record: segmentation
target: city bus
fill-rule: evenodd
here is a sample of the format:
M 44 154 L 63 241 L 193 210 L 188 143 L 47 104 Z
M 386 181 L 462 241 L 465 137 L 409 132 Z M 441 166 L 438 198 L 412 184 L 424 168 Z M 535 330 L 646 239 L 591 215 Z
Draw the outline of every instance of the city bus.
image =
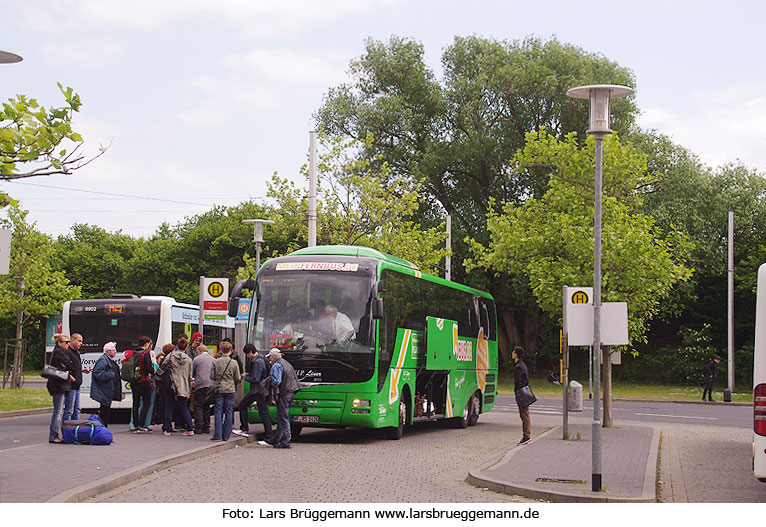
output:
M 135 349 L 138 337 L 145 335 L 153 340 L 155 353 L 159 352 L 164 344 L 175 342 L 178 335 L 184 333 L 189 336 L 198 329 L 199 309 L 196 305 L 181 303 L 170 297 L 160 296 L 138 296 L 131 294 L 115 294 L 106 299 L 89 299 L 68 301 L 64 303 L 62 311 L 61 332 L 70 335 L 77 332 L 84 338 L 80 350 L 83 368 L 91 370 L 103 352 L 103 346 L 109 341 L 115 342 L 118 352 L 114 360 L 120 363 L 126 349 Z M 204 342 L 217 342 L 222 336 L 222 328 L 234 327 L 233 320 L 207 320 L 204 327 Z M 97 410 L 100 405 L 90 398 L 91 373 L 85 373 L 83 377 L 80 400 L 82 410 Z M 123 400 L 112 402 L 112 409 L 130 409 L 132 405 L 131 391 L 123 380 Z
M 753 379 L 754 394 L 753 447 L 752 451 L 753 457 L 753 468 L 755 477 L 766 483 L 766 263 L 760 266 L 758 273 L 755 330 Z
M 298 435 L 304 426 L 331 428 L 358 427 L 382 429 L 389 438 L 401 439 L 405 426 L 419 421 L 446 420 L 461 428 L 475 425 L 481 414 L 494 408 L 497 392 L 497 324 L 494 300 L 490 294 L 421 272 L 414 264 L 369 248 L 346 246 L 323 246 L 300 249 L 286 256 L 272 259 L 262 265 L 255 284 L 255 307 L 250 312 L 248 341 L 264 352 L 277 347 L 294 368 L 303 387 L 296 395 L 289 414 L 293 433 Z M 259 422 L 257 414 L 251 407 L 250 421 Z

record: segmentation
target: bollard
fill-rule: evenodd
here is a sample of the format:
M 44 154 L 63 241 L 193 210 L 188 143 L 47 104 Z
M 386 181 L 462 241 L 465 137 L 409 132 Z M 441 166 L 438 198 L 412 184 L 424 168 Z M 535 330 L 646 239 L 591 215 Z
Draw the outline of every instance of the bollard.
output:
M 572 380 L 569 384 L 568 405 L 568 411 L 575 411 L 579 412 L 583 411 L 583 394 L 582 385 L 576 381 Z

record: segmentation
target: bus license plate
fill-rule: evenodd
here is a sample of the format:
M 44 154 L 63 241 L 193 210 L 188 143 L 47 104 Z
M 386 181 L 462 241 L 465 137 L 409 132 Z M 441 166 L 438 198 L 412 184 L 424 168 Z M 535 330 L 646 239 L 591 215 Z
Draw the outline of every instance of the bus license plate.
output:
M 298 423 L 319 423 L 319 416 L 305 415 L 296 415 L 298 416 L 293 416 L 292 421 Z

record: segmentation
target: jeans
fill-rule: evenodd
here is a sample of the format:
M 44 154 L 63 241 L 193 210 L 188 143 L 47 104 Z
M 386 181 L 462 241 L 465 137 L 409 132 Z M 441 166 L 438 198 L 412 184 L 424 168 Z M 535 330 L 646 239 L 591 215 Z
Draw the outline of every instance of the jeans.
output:
M 106 425 L 107 429 L 111 419 L 111 403 L 108 405 L 100 404 L 99 411 L 99 416 L 105 427 Z
M 271 420 L 268 411 L 268 407 L 266 403 L 266 397 L 260 393 L 250 392 L 240 402 L 238 407 L 240 414 L 240 429 L 249 434 L 248 408 L 256 401 L 259 416 L 263 424 L 265 433 L 264 440 L 271 441 L 273 436 Z
M 177 422 L 181 422 L 186 431 L 193 431 L 192 419 L 188 407 L 188 398 L 184 397 L 176 397 L 171 387 L 167 386 L 162 388 L 162 396 L 165 405 L 164 412 L 164 418 L 163 431 L 170 432 L 173 430 L 172 423 L 175 416 Z
M 210 387 L 197 388 L 194 393 L 194 430 L 196 434 L 203 433 L 208 433 L 210 430 L 210 405 L 206 403 L 209 396 L 213 389 L 212 386 Z
M 63 415 L 65 407 L 65 401 L 67 392 L 52 395 L 53 403 L 53 410 L 50 423 L 49 436 L 49 440 L 60 439 L 61 428 L 63 419 Z
M 152 416 L 156 398 L 156 388 L 152 387 L 149 408 L 146 421 L 144 426 L 149 427 L 152 423 Z M 135 427 L 132 413 L 131 411 L 130 422 L 130 429 Z M 143 408 L 144 404 L 142 399 L 139 404 L 139 413 L 143 412 Z
M 289 409 L 296 393 L 294 392 L 283 396 L 281 393 L 277 399 L 277 428 L 276 433 L 273 439 L 274 442 L 285 446 L 291 446 L 291 432 L 289 418 Z
M 137 383 L 131 383 L 133 399 L 132 413 L 133 423 L 136 429 L 147 426 L 146 423 L 149 412 L 149 408 L 151 404 L 152 388 L 153 388 L 151 383 L 144 382 L 140 383 L 136 382 Z
M 81 409 L 80 404 L 80 389 L 73 389 L 65 393 L 65 407 L 62 421 L 71 420 L 75 420 L 80 418 Z
M 215 414 L 214 425 L 214 432 L 213 439 L 219 439 L 228 440 L 232 432 L 233 420 L 233 406 L 236 393 L 232 393 L 226 394 L 218 393 L 216 398 L 214 414 Z

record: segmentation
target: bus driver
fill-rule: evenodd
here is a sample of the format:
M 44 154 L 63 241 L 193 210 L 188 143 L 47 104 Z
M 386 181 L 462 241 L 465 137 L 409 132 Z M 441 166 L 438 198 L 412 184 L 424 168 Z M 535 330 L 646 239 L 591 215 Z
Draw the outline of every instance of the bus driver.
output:
M 325 307 L 327 316 L 331 319 L 332 325 L 332 339 L 336 342 L 343 342 L 354 339 L 356 335 L 354 328 L 350 319 L 348 316 L 338 311 L 338 308 L 334 305 L 330 304 Z

